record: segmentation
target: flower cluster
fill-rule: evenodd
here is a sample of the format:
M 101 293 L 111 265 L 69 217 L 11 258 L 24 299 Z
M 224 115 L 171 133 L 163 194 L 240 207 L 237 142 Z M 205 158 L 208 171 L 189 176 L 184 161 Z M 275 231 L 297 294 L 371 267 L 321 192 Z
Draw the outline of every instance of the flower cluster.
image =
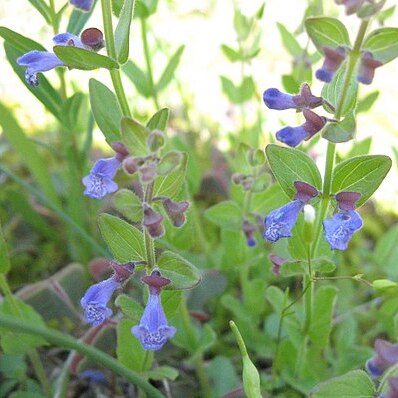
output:
M 305 121 L 302 125 L 294 127 L 288 126 L 284 127 L 276 133 L 276 138 L 280 141 L 292 147 L 296 147 L 304 140 L 308 140 L 321 130 L 324 127 L 328 120 L 324 117 L 318 115 L 314 112 L 311 109 L 321 106 L 324 102 L 322 98 L 314 96 L 311 91 L 309 85 L 305 83 L 302 86 L 298 95 L 290 95 L 282 92 L 275 88 L 270 88 L 264 91 L 263 96 L 263 101 L 268 108 L 277 110 L 296 109 L 296 111 L 302 111 Z
M 158 269 L 154 269 L 151 274 L 142 278 L 142 281 L 149 286 L 149 299 L 139 324 L 132 327 L 131 331 L 140 341 L 143 348 L 147 350 L 157 350 L 161 349 L 168 339 L 174 336 L 176 329 L 168 324 L 164 311 L 162 307 L 160 295 L 162 287 L 170 283 L 169 279 L 162 277 Z M 80 302 L 84 312 L 85 321 L 95 326 L 101 325 L 108 318 L 112 315 L 112 310 L 106 306 L 115 290 L 119 288 L 133 275 L 135 267 L 138 263 L 132 262 L 125 264 L 119 264 L 111 261 L 111 266 L 114 271 L 113 275 L 107 279 L 91 286 L 85 293 Z
M 340 192 L 334 196 L 337 203 L 338 211 L 331 219 L 327 219 L 323 221 L 324 232 L 325 238 L 328 242 L 332 250 L 346 250 L 348 243 L 354 232 L 362 227 L 362 220 L 359 214 L 355 209 L 355 204 L 361 195 L 356 192 Z M 297 192 L 292 201 L 285 205 L 273 211 L 266 216 L 264 222 L 265 225 L 264 238 L 271 242 L 275 242 L 282 238 L 288 237 L 292 236 L 292 229 L 296 223 L 299 215 L 306 204 L 320 194 L 316 188 L 305 182 L 296 181 L 294 184 Z M 279 260 L 276 262 L 271 259 L 275 266 L 275 273 L 277 273 L 281 264 Z
M 37 76 L 37 73 L 48 71 L 60 66 L 66 66 L 53 52 L 33 50 L 17 58 L 17 63 L 22 66 L 26 66 L 25 79 L 28 84 L 33 87 L 37 86 L 39 84 Z M 67 32 L 58 34 L 54 36 L 53 41 L 55 45 L 76 47 L 96 51 L 100 50 L 104 45 L 104 41 L 102 32 L 95 28 L 89 28 L 82 32 L 80 37 Z

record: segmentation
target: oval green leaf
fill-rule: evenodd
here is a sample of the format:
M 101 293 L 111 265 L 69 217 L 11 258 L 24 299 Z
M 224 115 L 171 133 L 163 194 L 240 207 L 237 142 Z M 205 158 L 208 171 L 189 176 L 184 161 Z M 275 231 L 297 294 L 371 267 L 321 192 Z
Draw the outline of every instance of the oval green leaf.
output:
M 242 229 L 242 224 L 243 214 L 241 209 L 236 202 L 232 201 L 223 201 L 207 209 L 204 214 L 206 218 L 218 226 L 222 228 L 234 231 L 238 231 Z
M 371 32 L 366 38 L 363 45 L 363 49 L 370 51 L 374 57 L 376 59 L 384 64 L 390 62 L 398 56 L 398 28 L 393 28 L 388 27 L 384 28 L 377 29 Z

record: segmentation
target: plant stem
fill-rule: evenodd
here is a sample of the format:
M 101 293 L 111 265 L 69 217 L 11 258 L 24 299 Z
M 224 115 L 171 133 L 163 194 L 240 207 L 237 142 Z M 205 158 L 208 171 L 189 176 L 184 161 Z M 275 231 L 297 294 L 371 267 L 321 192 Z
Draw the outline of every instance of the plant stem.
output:
M 145 228 L 144 229 L 144 240 L 146 252 L 147 262 L 147 271 L 152 270 L 156 265 L 156 256 L 155 252 L 154 241 Z M 153 195 L 154 181 L 145 186 L 144 191 L 144 203 L 151 204 Z
M 101 0 L 103 22 L 106 47 L 108 56 L 116 60 L 117 60 L 117 56 L 114 38 L 113 28 L 112 21 L 112 17 L 111 0 Z M 120 69 L 111 69 L 110 74 L 117 98 L 122 110 L 124 116 L 131 117 L 131 113 L 121 80 Z
M 144 54 L 147 70 L 148 78 L 150 86 L 151 93 L 156 109 L 160 108 L 154 83 L 151 63 L 150 54 L 147 37 L 147 30 L 146 21 L 145 17 L 140 19 L 141 25 L 141 30 L 143 45 Z
M 33 367 L 35 373 L 43 389 L 43 391 L 46 397 L 51 398 L 52 396 L 51 387 L 48 379 L 43 365 L 37 350 L 33 348 L 28 352 L 28 356 Z M 10 302 L 14 315 L 19 318 L 22 318 L 22 315 L 14 296 L 13 295 L 4 274 L 0 273 L 0 288 L 3 292 L 3 293 Z
M 194 353 L 197 347 L 197 340 L 198 340 L 193 328 L 188 310 L 185 296 L 183 296 L 179 308 L 180 316 L 182 320 L 185 334 L 186 333 L 189 344 L 191 348 L 191 352 Z M 201 396 L 205 398 L 211 398 L 212 396 L 210 385 L 204 368 L 202 353 L 199 353 L 195 362 L 195 369 L 202 392 Z
M 314 288 L 313 279 L 313 275 L 311 261 L 311 251 L 310 246 L 308 243 L 307 251 L 308 271 L 308 275 L 303 276 L 303 286 L 305 305 L 305 312 L 304 333 L 308 334 L 311 324 L 313 307 L 313 286 Z
M 127 368 L 109 355 L 104 353 L 96 348 L 74 338 L 52 329 L 35 325 L 10 316 L 0 315 L 0 326 L 13 331 L 31 334 L 40 336 L 49 342 L 57 346 L 66 348 L 71 350 L 75 350 L 79 352 L 96 363 L 100 364 L 144 390 L 150 397 L 159 398 L 164 398 L 164 395 L 135 372 Z

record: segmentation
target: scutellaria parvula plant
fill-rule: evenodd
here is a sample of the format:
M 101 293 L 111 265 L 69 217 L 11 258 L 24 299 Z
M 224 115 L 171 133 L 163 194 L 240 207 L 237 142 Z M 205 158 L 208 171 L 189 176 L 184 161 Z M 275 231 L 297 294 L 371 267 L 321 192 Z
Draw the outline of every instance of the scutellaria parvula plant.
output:
M 59 8 L 56 0 L 30 2 L 54 31 L 42 41 L 47 47 L 29 38 L 0 26 L 7 58 L 23 84 L 54 117 L 58 128 L 51 140 L 56 149 L 28 138 L 8 109 L 0 103 L 0 126 L 32 178 L 29 182 L 1 165 L 6 176 L 29 192 L 29 201 L 11 188 L 12 205 L 57 248 L 56 256 L 74 262 L 56 272 L 44 271 L 41 279 L 13 295 L 5 275 L 11 269 L 7 254 L 0 253 L 0 287 L 5 297 L 0 303 L 0 341 L 6 360 L 0 362 L 0 372 L 7 380 L 5 394 L 19 390 L 47 397 L 61 396 L 68 386 L 69 372 L 78 385 L 104 393 L 157 397 L 186 395 L 206 398 L 237 395 L 252 397 L 364 397 L 393 398 L 398 396 L 397 294 L 396 272 L 387 273 L 389 279 L 380 279 L 371 251 L 393 258 L 396 231 L 392 229 L 379 247 L 376 236 L 383 227 L 367 203 L 392 167 L 389 156 L 369 154 L 369 146 L 357 141 L 354 135 L 364 127 L 358 114 L 369 108 L 377 95 L 363 99 L 363 86 L 375 86 L 386 70 L 383 66 L 398 57 L 398 28 L 380 27 L 393 11 L 381 0 L 337 0 L 329 5 L 336 15 L 346 13 L 347 25 L 338 18 L 323 16 L 323 2 L 309 0 L 298 30 L 277 24 L 283 45 L 292 57 L 291 72 L 275 82 L 262 75 L 260 84 L 253 74 L 255 61 L 268 62 L 263 26 L 268 7 L 260 2 L 250 16 L 243 13 L 236 2 L 231 6 L 235 39 L 221 45 L 221 51 L 232 67 L 222 72 L 219 86 L 236 131 L 218 131 L 207 121 L 199 128 L 212 136 L 205 144 L 189 116 L 198 111 L 191 106 L 177 71 L 185 44 L 168 54 L 169 45 L 156 31 L 155 14 L 163 12 L 156 0 L 71 0 Z M 19 379 L 6 370 L 5 362 L 26 365 L 20 353 L 26 354 L 32 369 Z M 169 112 L 163 92 L 170 83 L 183 104 Z M 106 149 L 94 150 L 92 143 L 94 125 L 103 133 Z M 53 362 L 45 362 L 49 344 L 69 349 L 67 353 L 57 350 Z M 141 44 L 144 67 L 140 66 L 139 55 L 131 52 L 131 40 Z M 76 83 L 73 78 L 89 77 L 88 96 Z M 281 117 L 281 127 L 270 132 L 270 118 Z M 92 12 L 102 16 L 102 23 L 90 27 Z M 165 66 L 160 74 L 157 52 L 164 52 Z M 339 144 L 353 142 L 353 149 L 347 154 Z M 109 85 L 95 70 L 109 71 Z M 228 143 L 229 150 L 217 149 L 218 139 Z M 202 164 L 208 148 L 213 165 Z M 55 156 L 48 165 L 41 149 Z M 238 81 L 232 80 L 234 66 L 239 65 Z M 283 118 L 296 115 L 296 123 L 284 123 Z M 0 248 L 7 247 L 0 229 Z M 5 238 L 15 228 L 14 224 L 5 229 Z M 40 386 L 28 379 L 33 372 Z M 357 24 L 356 35 L 346 28 Z M 137 23 L 141 35 L 131 33 Z M 189 125 L 189 132 L 182 132 L 180 126 Z

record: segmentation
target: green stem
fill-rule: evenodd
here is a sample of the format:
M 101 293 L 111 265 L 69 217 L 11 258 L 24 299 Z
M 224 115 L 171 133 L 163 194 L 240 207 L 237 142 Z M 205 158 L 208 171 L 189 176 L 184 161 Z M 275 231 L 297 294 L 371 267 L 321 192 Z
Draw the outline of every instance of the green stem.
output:
M 180 317 L 183 323 L 184 333 L 186 334 L 189 345 L 191 348 L 191 353 L 195 352 L 197 345 L 197 337 L 192 326 L 190 317 L 186 302 L 185 296 L 183 296 L 179 308 Z M 198 380 L 201 387 L 202 392 L 201 396 L 205 398 L 211 398 L 212 396 L 211 390 L 207 376 L 204 368 L 203 357 L 200 353 L 195 361 L 195 369 Z
M 158 100 L 157 94 L 154 83 L 152 70 L 150 54 L 148 42 L 147 37 L 147 30 L 146 21 L 145 17 L 140 19 L 141 23 L 141 30 L 143 45 L 144 54 L 146 65 L 149 83 L 152 96 L 156 109 L 160 108 Z
M 108 56 L 117 61 L 117 56 L 114 37 L 112 19 L 112 15 L 111 0 L 101 0 L 102 12 L 105 40 L 107 52 Z M 110 74 L 117 98 L 120 105 L 122 109 L 124 116 L 131 117 L 131 113 L 122 83 L 119 69 L 111 69 Z
M 0 326 L 13 331 L 31 334 L 40 336 L 52 344 L 71 350 L 76 350 L 94 362 L 102 365 L 132 383 L 136 385 L 147 393 L 150 397 L 159 398 L 164 398 L 164 395 L 135 372 L 127 368 L 109 355 L 102 352 L 96 348 L 74 338 L 52 329 L 35 325 L 10 316 L 0 315 Z
M 154 242 L 153 238 L 149 234 L 145 228 L 144 238 L 144 242 L 146 251 L 147 263 L 147 270 L 149 271 L 156 266 L 156 258 Z M 155 183 L 151 182 L 144 187 L 144 202 L 151 206 L 153 195 L 154 184 Z
M 304 329 L 304 333 L 307 334 L 310 329 L 312 319 L 313 303 L 313 274 L 311 260 L 311 254 L 310 245 L 308 245 L 307 251 L 308 271 L 308 275 L 303 276 L 303 291 L 305 291 L 304 295 L 305 305 L 305 316 Z
M 362 278 L 359 278 L 351 276 L 336 276 L 334 277 L 314 277 L 313 279 L 314 281 L 327 280 L 351 280 L 363 283 L 369 287 L 372 287 L 373 289 L 373 284 L 367 280 Z
M 46 397 L 51 398 L 52 396 L 51 387 L 48 379 L 43 365 L 39 355 L 36 349 L 32 349 L 28 352 L 28 356 L 33 367 L 35 373 L 43 389 L 43 391 Z M 19 318 L 22 318 L 22 315 L 14 296 L 13 295 L 4 274 L 0 274 L 0 288 L 3 292 L 3 293 L 10 302 L 14 315 Z

